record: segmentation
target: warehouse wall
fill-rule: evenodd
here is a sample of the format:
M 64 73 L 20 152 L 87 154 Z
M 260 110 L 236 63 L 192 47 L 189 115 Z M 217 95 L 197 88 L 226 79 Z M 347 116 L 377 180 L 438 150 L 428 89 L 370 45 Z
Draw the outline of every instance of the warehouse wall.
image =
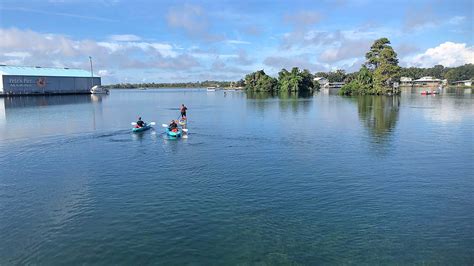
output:
M 8 94 L 36 94 L 59 93 L 85 93 L 89 92 L 90 88 L 95 85 L 101 85 L 101 77 L 94 77 L 91 85 L 91 78 L 85 77 L 49 77 L 27 76 L 23 76 L 3 75 L 2 79 L 3 85 L 3 93 Z

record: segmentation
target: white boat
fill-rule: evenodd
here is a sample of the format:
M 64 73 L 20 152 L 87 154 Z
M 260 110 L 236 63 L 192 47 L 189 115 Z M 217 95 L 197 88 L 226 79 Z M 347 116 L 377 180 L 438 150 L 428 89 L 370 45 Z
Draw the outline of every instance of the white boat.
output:
M 209 92 L 213 92 L 216 91 L 215 87 L 207 87 L 207 91 Z
M 110 91 L 106 88 L 98 85 L 96 85 L 92 87 L 90 91 L 91 94 L 108 94 L 109 92 Z

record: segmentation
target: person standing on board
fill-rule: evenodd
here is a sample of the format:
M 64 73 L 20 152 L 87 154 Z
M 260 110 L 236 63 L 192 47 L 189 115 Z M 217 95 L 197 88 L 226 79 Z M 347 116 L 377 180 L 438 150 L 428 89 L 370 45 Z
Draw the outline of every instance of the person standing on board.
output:
M 186 116 L 187 107 L 183 104 L 182 103 L 180 110 L 181 114 L 181 118 L 185 118 Z

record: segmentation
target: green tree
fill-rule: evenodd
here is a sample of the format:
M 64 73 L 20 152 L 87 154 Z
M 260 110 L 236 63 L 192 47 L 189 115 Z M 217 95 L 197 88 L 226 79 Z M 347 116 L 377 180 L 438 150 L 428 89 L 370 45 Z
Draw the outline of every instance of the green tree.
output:
M 373 75 L 371 71 L 364 65 L 363 65 L 360 70 L 352 81 L 344 85 L 339 92 L 340 95 L 356 95 L 375 94 L 373 86 Z
M 312 91 L 314 87 L 313 80 L 313 75 L 307 70 L 300 71 L 298 67 L 294 67 L 290 72 L 283 68 L 278 74 L 278 87 L 279 91 L 284 92 L 299 92 Z
M 460 81 L 463 80 L 474 79 L 474 64 L 468 64 L 451 69 L 445 74 L 445 78 L 448 79 L 448 82 Z
M 346 78 L 346 72 L 344 70 L 340 69 L 337 70 L 333 72 L 329 72 L 327 76 L 329 82 L 343 82 Z
M 380 38 L 374 42 L 370 49 L 370 51 L 366 53 L 366 64 L 367 68 L 373 71 L 374 94 L 389 94 L 393 93 L 393 83 L 399 80 L 400 76 L 400 68 L 398 64 L 397 54 L 390 45 L 390 41 L 386 38 Z
M 277 85 L 277 81 L 276 79 L 269 76 L 262 70 L 261 70 L 249 74 L 245 76 L 245 88 L 247 91 L 251 91 L 256 92 L 261 91 L 270 92 L 276 89 Z

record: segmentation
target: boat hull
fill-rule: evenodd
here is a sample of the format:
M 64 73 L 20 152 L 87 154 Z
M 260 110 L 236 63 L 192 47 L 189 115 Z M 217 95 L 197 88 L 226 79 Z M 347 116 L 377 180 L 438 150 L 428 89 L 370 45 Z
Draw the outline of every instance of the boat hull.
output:
M 175 132 L 174 131 L 170 131 L 167 127 L 166 131 L 167 135 L 171 137 L 176 138 L 181 137 L 182 133 L 182 130 L 181 129 L 177 129 L 179 130 Z
M 137 128 L 135 127 L 136 128 L 132 128 L 132 132 L 143 132 L 148 130 L 151 129 L 151 126 L 147 125 L 146 126 Z

